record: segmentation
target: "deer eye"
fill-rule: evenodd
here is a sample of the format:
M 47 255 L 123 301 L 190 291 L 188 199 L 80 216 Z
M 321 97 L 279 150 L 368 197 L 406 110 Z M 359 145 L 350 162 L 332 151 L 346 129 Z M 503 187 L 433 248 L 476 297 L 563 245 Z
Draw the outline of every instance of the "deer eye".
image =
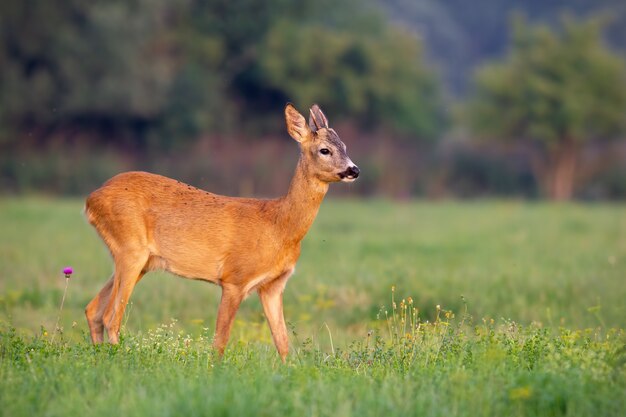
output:
M 321 148 L 319 152 L 323 155 L 329 155 L 331 153 L 329 149 L 325 148 Z

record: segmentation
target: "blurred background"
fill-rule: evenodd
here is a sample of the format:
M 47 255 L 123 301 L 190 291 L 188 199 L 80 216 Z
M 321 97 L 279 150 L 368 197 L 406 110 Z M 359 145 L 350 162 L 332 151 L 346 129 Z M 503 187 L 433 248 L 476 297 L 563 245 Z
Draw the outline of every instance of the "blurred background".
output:
M 450 198 L 499 197 L 597 200 L 626 198 L 626 3 L 622 0 L 476 0 L 471 2 L 459 0 L 299 0 L 128 0 L 90 1 L 72 0 L 3 0 L 0 4 L 0 192 L 4 194 L 44 193 L 82 196 L 119 171 L 141 169 L 159 173 L 223 194 L 276 196 L 285 192 L 297 159 L 298 148 L 285 132 L 282 109 L 289 100 L 306 115 L 312 102 L 320 104 L 364 174 L 354 187 L 334 187 L 333 193 L 401 198 Z

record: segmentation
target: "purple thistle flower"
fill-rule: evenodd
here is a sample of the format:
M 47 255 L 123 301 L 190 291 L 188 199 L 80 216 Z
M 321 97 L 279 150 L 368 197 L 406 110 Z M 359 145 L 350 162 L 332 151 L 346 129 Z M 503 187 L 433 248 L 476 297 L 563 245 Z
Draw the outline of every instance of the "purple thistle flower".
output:
M 65 267 L 63 270 L 64 275 L 65 273 L 66 278 L 69 278 L 73 271 L 72 267 Z

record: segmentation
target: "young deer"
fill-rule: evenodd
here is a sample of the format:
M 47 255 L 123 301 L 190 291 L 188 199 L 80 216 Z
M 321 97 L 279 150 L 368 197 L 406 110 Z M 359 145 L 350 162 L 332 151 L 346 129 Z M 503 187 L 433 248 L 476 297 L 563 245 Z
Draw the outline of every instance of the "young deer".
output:
M 359 170 L 346 154 L 346 148 L 317 105 L 311 106 L 308 126 L 303 116 L 289 103 L 284 110 L 289 135 L 299 143 L 302 152 L 287 194 L 281 198 L 269 200 L 229 197 L 213 194 L 162 176 L 143 172 L 127 172 L 115 176 L 88 197 L 86 203 L 86 216 L 109 248 L 115 264 L 114 274 L 86 308 L 86 315 L 93 343 L 101 343 L 106 327 L 109 343 L 117 343 L 123 314 L 135 285 L 147 271 L 163 269 L 186 278 L 205 280 L 221 286 L 222 292 L 217 319 L 214 346 L 221 355 L 225 349 L 235 315 L 242 300 L 255 289 L 258 293 L 277 349 L 283 361 L 288 353 L 288 339 L 283 313 L 282 296 L 287 281 L 293 272 L 300 253 L 300 243 L 311 226 L 331 182 L 352 182 L 359 176 Z

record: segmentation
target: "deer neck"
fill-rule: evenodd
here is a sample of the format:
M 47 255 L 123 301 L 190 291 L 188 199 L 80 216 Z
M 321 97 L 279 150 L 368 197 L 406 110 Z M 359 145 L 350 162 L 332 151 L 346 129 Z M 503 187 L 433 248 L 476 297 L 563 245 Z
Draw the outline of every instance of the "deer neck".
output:
M 328 189 L 328 183 L 319 180 L 310 173 L 308 165 L 305 159 L 301 156 L 287 194 L 280 199 L 280 218 L 285 236 L 290 240 L 297 242 L 301 241 L 308 231 L 316 217 L 320 206 Z

